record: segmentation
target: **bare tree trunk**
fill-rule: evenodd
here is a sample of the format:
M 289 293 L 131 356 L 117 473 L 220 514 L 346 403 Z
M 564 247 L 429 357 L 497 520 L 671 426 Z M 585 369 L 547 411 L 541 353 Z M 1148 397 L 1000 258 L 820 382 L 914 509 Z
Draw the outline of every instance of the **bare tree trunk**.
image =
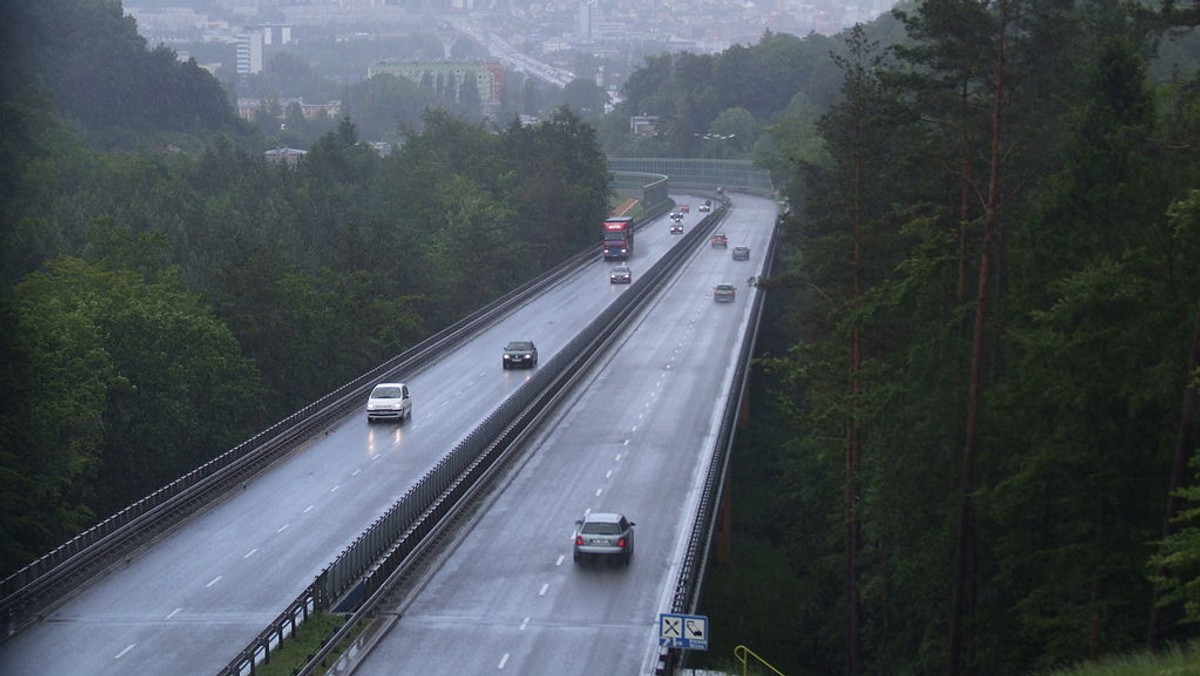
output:
M 961 157 L 962 162 L 959 205 L 957 267 L 956 294 L 956 306 L 960 308 L 966 299 L 966 284 L 970 213 L 971 195 L 971 187 L 973 183 L 973 164 L 970 148 L 970 139 L 965 125 L 960 129 Z M 967 83 L 964 79 L 961 92 L 964 109 L 969 105 L 967 99 L 969 95 Z M 965 329 L 965 324 L 960 324 L 960 330 Z
M 861 448 L 860 432 L 856 421 L 852 419 L 847 423 L 845 463 L 846 476 L 844 514 L 846 611 L 845 662 L 846 675 L 853 676 L 861 673 L 861 648 L 860 609 L 861 603 L 859 581 L 860 573 L 858 555 L 860 549 L 861 533 L 858 509 L 860 498 L 858 482 Z M 852 341 L 852 352 L 856 352 L 858 338 L 856 334 Z M 851 381 L 857 384 L 857 375 Z
M 956 529 L 948 649 L 948 674 L 960 674 L 968 666 L 969 640 L 966 625 L 973 602 L 971 583 L 973 576 L 973 480 L 983 384 L 983 367 L 989 308 L 989 287 L 992 274 L 994 241 L 996 237 L 1002 163 L 1001 143 L 1003 124 L 1007 20 L 1002 16 L 999 33 L 993 87 L 992 128 L 989 159 L 989 180 L 984 213 L 968 390 L 958 519 Z
M 1163 538 L 1173 535 L 1177 529 L 1173 522 L 1179 512 L 1181 502 L 1175 493 L 1186 484 L 1189 460 L 1196 448 L 1197 389 L 1195 380 L 1197 367 L 1200 363 L 1200 303 L 1198 303 L 1194 326 L 1192 347 L 1187 366 L 1187 378 L 1184 389 L 1180 420 L 1178 425 L 1163 528 Z M 1151 608 L 1148 632 L 1148 649 L 1156 652 L 1163 644 L 1163 613 L 1158 607 L 1158 594 L 1156 590 Z M 1160 568 L 1158 574 L 1165 575 L 1166 571 Z
M 856 158 L 853 216 L 853 275 L 852 304 L 854 316 L 850 339 L 849 370 L 849 412 L 846 431 L 845 458 L 845 490 L 844 501 L 846 613 L 846 643 L 845 665 L 847 676 L 855 676 L 861 673 L 860 567 L 858 556 L 861 546 L 860 501 L 859 474 L 861 462 L 861 435 L 858 410 L 861 388 L 862 345 L 857 313 L 864 283 L 863 274 L 861 189 L 863 178 L 862 160 Z

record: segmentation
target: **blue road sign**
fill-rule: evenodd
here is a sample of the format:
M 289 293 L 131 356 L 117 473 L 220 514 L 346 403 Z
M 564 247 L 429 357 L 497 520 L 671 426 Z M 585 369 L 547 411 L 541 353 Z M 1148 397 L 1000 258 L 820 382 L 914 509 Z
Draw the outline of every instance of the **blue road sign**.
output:
M 708 650 L 708 616 L 673 614 L 661 613 L 659 617 L 659 641 L 660 647 L 676 648 L 696 650 Z

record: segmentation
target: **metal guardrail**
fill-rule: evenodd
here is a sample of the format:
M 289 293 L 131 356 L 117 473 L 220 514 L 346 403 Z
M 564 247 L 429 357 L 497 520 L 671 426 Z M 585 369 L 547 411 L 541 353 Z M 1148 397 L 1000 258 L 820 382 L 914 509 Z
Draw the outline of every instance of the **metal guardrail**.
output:
M 678 576 L 668 612 L 679 614 L 693 614 L 698 607 L 709 559 L 712 539 L 719 513 L 719 502 L 723 493 L 731 454 L 736 438 L 736 422 L 745 397 L 751 358 L 754 352 L 766 294 L 760 292 L 756 294 L 749 322 L 749 339 L 743 342 L 733 377 L 736 395 L 727 399 L 717 436 L 714 442 L 714 455 L 706 474 L 697 511 L 694 517 L 684 557 Z M 657 674 L 669 674 L 686 660 L 686 650 L 662 647 L 659 652 Z M 767 251 L 762 276 L 769 275 L 776 254 L 777 230 L 774 230 Z
M 10 636 L 36 618 L 39 610 L 82 582 L 112 557 L 135 548 L 145 534 L 165 529 L 292 450 L 319 430 L 332 424 L 361 404 L 372 385 L 402 372 L 411 373 L 423 367 L 429 356 L 462 341 L 509 310 L 596 258 L 595 247 L 591 247 L 500 297 L 416 345 L 345 384 L 147 496 L 126 507 L 0 581 L 0 616 L 5 623 L 4 636 Z M 667 210 L 669 204 L 660 205 L 638 222 L 639 227 Z
M 335 559 L 289 606 L 218 674 L 222 676 L 249 676 L 294 629 L 297 616 L 306 618 L 311 609 L 329 610 L 340 596 L 339 611 L 353 614 L 298 673 L 310 674 L 377 604 L 402 568 L 410 564 L 427 539 L 448 519 L 537 419 L 549 407 L 587 363 L 656 290 L 657 284 L 680 264 L 727 213 L 719 208 L 638 278 L 636 282 L 486 418 Z

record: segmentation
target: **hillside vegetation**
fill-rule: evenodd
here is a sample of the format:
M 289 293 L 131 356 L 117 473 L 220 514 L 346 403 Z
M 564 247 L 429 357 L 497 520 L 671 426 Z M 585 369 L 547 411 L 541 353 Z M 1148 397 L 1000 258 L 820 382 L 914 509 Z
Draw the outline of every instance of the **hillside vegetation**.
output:
M 937 0 L 896 15 L 905 39 L 881 44 L 877 25 L 846 31 L 830 61 L 838 71 L 837 95 L 822 105 L 804 80 L 772 79 L 745 108 L 762 127 L 764 153 L 791 208 L 781 219 L 784 253 L 769 288 L 768 325 L 750 420 L 734 456 L 734 561 L 716 569 L 702 610 L 713 618 L 713 659 L 720 665 L 738 644 L 748 644 L 788 674 L 1027 674 L 1195 638 L 1200 614 L 1200 490 L 1197 486 L 1196 386 L 1200 383 L 1200 97 L 1194 55 L 1167 80 L 1150 78 L 1154 55 L 1195 46 L 1194 10 L 1161 12 L 1103 3 L 1006 2 L 997 4 Z M 739 64 L 789 55 L 804 60 L 803 40 L 768 35 L 763 44 L 706 58 L 666 57 L 630 80 L 649 95 L 638 105 L 669 131 L 651 144 L 679 142 L 721 119 L 720 103 L 689 119 L 705 96 L 737 86 L 729 71 L 751 83 L 764 71 Z M 814 63 L 802 62 L 780 72 L 820 72 Z
M 567 110 L 556 111 L 537 126 L 490 129 L 436 112 L 425 114 L 423 133 L 408 132 L 386 157 L 359 141 L 352 119 L 318 140 L 296 166 L 265 161 L 252 131 L 241 129 L 212 77 L 157 50 L 148 52 L 116 1 L 51 0 L 4 4 L 8 32 L 32 38 L 50 22 L 67 27 L 58 55 L 42 44 L 15 51 L 0 107 L 0 331 L 0 476 L 0 573 L 7 574 L 91 524 L 143 496 L 592 243 L 609 203 L 607 165 L 591 129 Z M 101 87 L 79 93 L 71 83 L 84 66 L 69 56 L 76 53 Z M 195 143 L 195 153 L 158 142 L 182 134 Z
M 3 6 L 20 39 L 2 41 L 7 64 L 0 113 L 0 352 L 5 386 L 0 394 L 0 564 L 8 572 L 75 532 L 588 244 L 607 205 L 607 164 L 597 138 L 626 154 L 756 157 L 773 171 L 787 208 L 776 275 L 764 281 L 769 305 L 750 418 L 734 458 L 734 559 L 716 570 L 702 609 L 714 618 L 714 656 L 746 643 L 789 674 L 1027 674 L 1195 639 L 1200 612 L 1200 489 L 1197 471 L 1196 387 L 1200 385 L 1200 96 L 1195 64 L 1196 8 L 1093 2 L 932 0 L 834 38 L 765 34 L 759 44 L 708 54 L 654 57 L 628 80 L 626 106 L 594 129 L 565 109 L 536 126 L 493 129 L 427 111 L 422 132 L 396 130 L 403 144 L 385 157 L 359 143 L 355 120 L 346 118 L 295 167 L 265 162 L 207 75 L 141 44 L 115 1 L 52 0 Z M 49 18 L 75 27 L 55 55 L 34 40 Z M 625 114 L 659 115 L 659 136 L 631 137 Z M 85 55 L 95 87 L 81 85 L 68 54 Z M 390 106 L 408 106 L 404 88 L 380 81 Z

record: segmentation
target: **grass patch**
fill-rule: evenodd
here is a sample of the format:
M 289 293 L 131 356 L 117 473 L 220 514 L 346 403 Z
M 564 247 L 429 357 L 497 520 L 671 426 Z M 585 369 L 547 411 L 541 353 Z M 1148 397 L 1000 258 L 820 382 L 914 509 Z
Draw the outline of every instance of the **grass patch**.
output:
M 344 623 L 346 616 L 324 612 L 320 612 L 312 615 L 296 629 L 295 633 L 281 644 L 271 655 L 269 662 L 262 664 L 255 669 L 256 676 L 289 676 L 306 663 L 310 657 L 324 644 L 326 638 Z
M 641 201 L 635 197 L 629 197 L 619 201 L 614 205 L 610 205 L 609 212 L 610 216 L 632 216 L 636 218 L 638 216 L 637 212 L 645 211 L 641 207 Z
M 745 645 L 785 674 L 803 673 L 796 665 L 801 662 L 790 648 L 796 643 L 794 625 L 788 620 L 804 595 L 804 590 L 795 578 L 785 557 L 779 550 L 745 537 L 735 535 L 732 564 L 710 568 L 699 613 L 710 617 L 709 651 L 690 653 L 689 666 L 729 672 L 735 663 L 733 656 L 736 645 Z M 740 674 L 742 668 L 739 664 L 734 671 Z
M 1074 667 L 1047 672 L 1047 676 L 1200 676 L 1200 641 L 1194 641 L 1184 646 L 1174 646 L 1160 654 L 1140 653 L 1106 658 L 1095 664 L 1082 664 Z

